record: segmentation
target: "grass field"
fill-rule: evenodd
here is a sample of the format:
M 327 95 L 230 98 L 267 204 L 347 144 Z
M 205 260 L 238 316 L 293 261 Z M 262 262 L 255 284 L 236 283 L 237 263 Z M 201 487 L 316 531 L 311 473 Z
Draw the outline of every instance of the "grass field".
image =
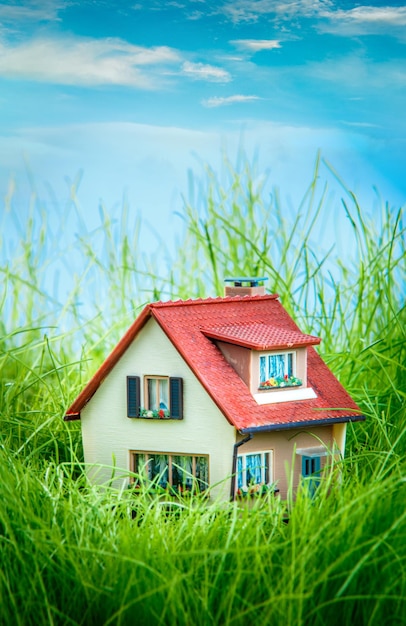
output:
M 183 214 L 185 232 L 172 259 L 162 247 L 147 254 L 142 249 L 142 222 L 132 220 L 125 204 L 116 223 L 102 210 L 99 227 L 63 247 L 63 224 L 49 224 L 44 204 L 35 196 L 26 222 L 18 223 L 17 236 L 1 267 L 0 372 L 0 624 L 23 626 L 45 624 L 280 625 L 406 625 L 406 396 L 405 232 L 402 210 L 382 202 L 380 215 L 372 218 L 350 190 L 342 188 L 343 202 L 332 209 L 316 163 L 314 178 L 297 212 L 284 211 L 276 193 L 266 198 L 263 180 L 246 160 L 237 170 L 226 161 L 221 181 L 209 168 L 201 179 L 193 178 Z M 173 507 L 171 511 L 147 496 L 133 499 L 129 490 L 99 489 L 87 483 L 81 445 L 80 424 L 63 422 L 63 412 L 148 299 L 221 295 L 225 275 L 268 275 L 268 288 L 277 294 L 304 331 L 323 337 L 320 353 L 363 410 L 367 421 L 349 427 L 346 460 L 325 479 L 312 500 L 303 488 L 294 504 L 271 497 L 246 510 L 236 503 L 227 506 L 209 505 L 196 498 Z M 333 209 L 349 225 L 351 236 L 345 257 L 320 245 L 321 226 Z M 13 198 L 9 196 L 2 226 L 3 250 L 7 249 L 7 221 L 13 217 Z M 68 209 L 80 218 L 74 192 Z

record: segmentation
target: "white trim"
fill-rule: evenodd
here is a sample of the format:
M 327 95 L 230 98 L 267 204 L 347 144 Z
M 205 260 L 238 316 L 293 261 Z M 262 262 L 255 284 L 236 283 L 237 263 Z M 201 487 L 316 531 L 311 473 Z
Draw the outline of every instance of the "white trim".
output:
M 297 448 L 296 450 L 296 454 L 300 456 L 304 456 L 312 458 L 329 456 L 329 452 L 327 448 L 323 446 L 314 446 L 316 447 L 301 448 Z
M 260 405 L 270 404 L 290 401 L 307 400 L 317 398 L 316 394 L 312 388 L 308 387 L 308 388 L 291 389 L 283 390 L 276 389 L 252 395 L 259 406 Z

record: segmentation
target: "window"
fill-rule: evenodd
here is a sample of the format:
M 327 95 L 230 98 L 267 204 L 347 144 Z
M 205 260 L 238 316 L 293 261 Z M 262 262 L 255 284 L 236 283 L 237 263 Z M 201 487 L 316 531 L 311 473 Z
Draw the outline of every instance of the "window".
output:
M 127 416 L 131 418 L 137 418 L 141 417 L 163 419 L 183 419 L 183 379 L 178 377 L 146 376 L 144 380 L 144 388 L 143 393 L 144 403 L 143 407 L 141 401 L 140 376 L 127 376 Z
M 147 377 L 145 382 L 146 384 L 146 408 L 149 410 L 156 411 L 163 410 L 169 412 L 169 378 L 165 377 Z
M 180 455 L 152 452 L 135 452 L 132 454 L 133 462 L 133 472 L 139 476 L 138 483 L 153 482 L 158 487 L 165 489 L 172 488 L 175 492 L 179 493 L 196 491 L 201 492 L 208 488 L 208 457 L 201 455 Z
M 240 492 L 254 487 L 263 485 L 267 486 L 271 484 L 273 480 L 272 463 L 272 451 L 267 451 L 248 454 L 242 454 L 237 456 L 237 488 Z
M 321 464 L 320 457 L 314 457 L 302 456 L 302 473 L 304 477 L 308 477 L 320 472 Z
M 267 389 L 290 386 L 297 386 L 302 384 L 302 381 L 295 376 L 296 372 L 296 354 L 293 352 L 286 352 L 282 353 L 275 353 L 259 356 L 259 363 L 260 376 L 259 389 Z
M 315 457 L 307 456 L 302 456 L 302 476 L 305 478 L 308 485 L 310 495 L 313 496 L 320 482 L 321 460 L 319 456 Z

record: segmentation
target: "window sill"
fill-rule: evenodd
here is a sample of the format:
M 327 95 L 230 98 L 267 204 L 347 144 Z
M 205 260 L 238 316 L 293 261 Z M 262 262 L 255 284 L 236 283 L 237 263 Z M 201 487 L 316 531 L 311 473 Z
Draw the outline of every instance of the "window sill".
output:
M 181 421 L 183 418 L 168 416 L 156 416 L 144 415 L 140 415 L 132 419 L 146 420 L 151 421 Z
M 176 417 L 170 414 L 168 410 L 159 409 L 161 410 L 155 410 L 141 409 L 139 415 L 137 415 L 137 419 L 159 420 L 163 421 L 164 420 L 175 420 L 177 421 L 183 418 L 179 417 Z
M 299 388 L 283 389 L 279 389 L 277 393 L 265 393 L 261 392 L 253 395 L 256 402 L 260 405 L 272 404 L 276 403 L 293 401 L 308 400 L 318 397 L 312 388 L 300 387 Z

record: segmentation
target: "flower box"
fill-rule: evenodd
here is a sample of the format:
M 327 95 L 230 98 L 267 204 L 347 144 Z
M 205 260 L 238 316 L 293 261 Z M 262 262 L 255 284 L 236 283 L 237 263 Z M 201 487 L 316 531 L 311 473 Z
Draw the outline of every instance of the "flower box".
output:
M 296 377 L 286 375 L 282 377 L 272 377 L 265 381 L 260 383 L 259 390 L 267 390 L 288 387 L 302 386 L 302 380 Z
M 140 417 L 152 419 L 169 419 L 171 418 L 169 410 L 160 409 L 158 410 L 151 410 L 143 408 L 141 408 L 140 411 Z
M 270 485 L 262 484 L 255 484 L 248 487 L 242 487 L 237 489 L 236 495 L 237 499 L 251 498 L 263 496 L 269 493 L 273 493 L 275 494 L 279 493 L 279 489 L 275 488 L 275 484 Z

